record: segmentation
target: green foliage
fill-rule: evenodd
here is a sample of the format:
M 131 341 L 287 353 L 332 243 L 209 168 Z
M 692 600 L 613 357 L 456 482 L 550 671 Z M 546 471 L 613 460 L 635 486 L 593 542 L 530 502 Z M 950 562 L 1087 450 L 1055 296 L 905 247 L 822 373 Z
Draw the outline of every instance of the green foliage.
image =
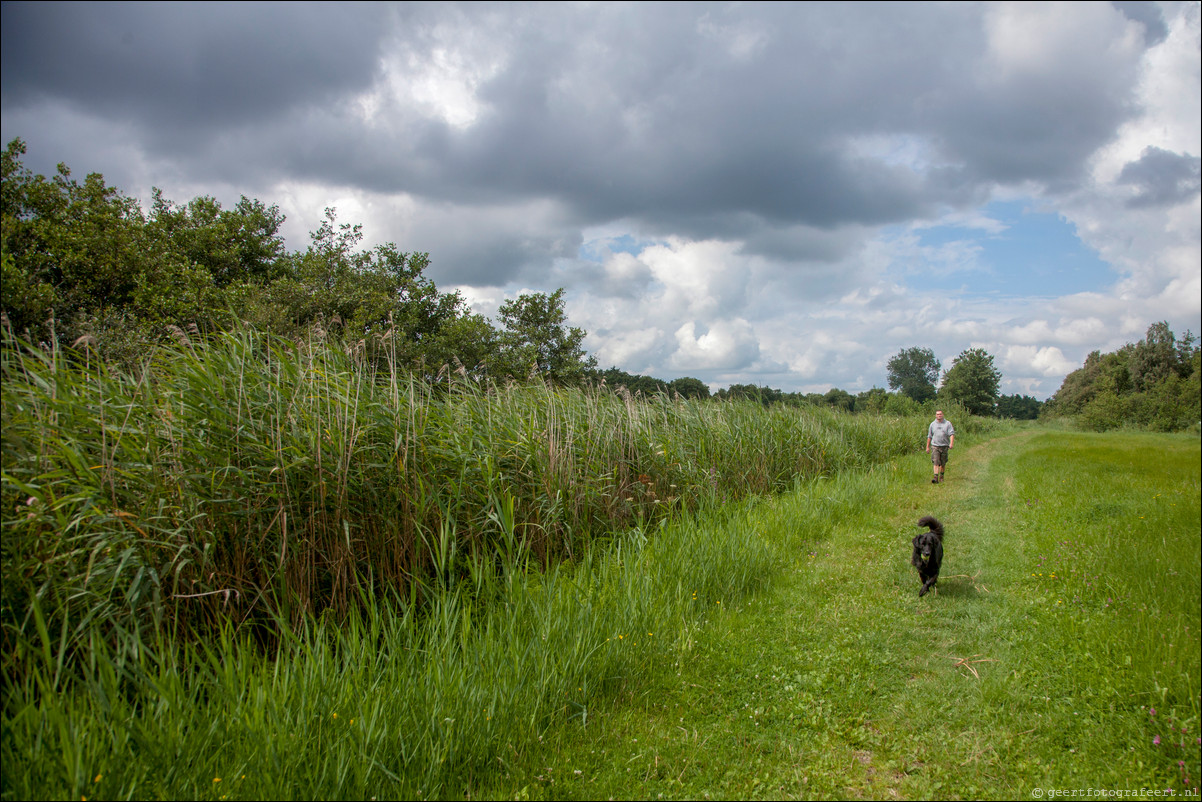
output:
M 501 375 L 518 380 L 531 376 L 542 376 L 558 384 L 577 385 L 597 367 L 595 358 L 587 356 L 582 344 L 587 332 L 577 327 L 568 327 L 564 310 L 564 290 L 560 288 L 550 295 L 543 293 L 524 294 L 501 305 L 499 312 L 502 329 L 499 335 Z
M 499 334 L 489 320 L 482 315 L 469 312 L 461 305 L 457 313 L 442 320 L 436 334 L 428 340 L 421 356 L 425 364 L 430 366 L 455 365 L 457 375 L 479 381 L 502 375 L 498 366 Z
M 624 387 L 630 393 L 647 397 L 670 392 L 670 383 L 650 376 L 638 374 L 631 374 L 612 365 L 609 369 L 596 372 L 596 379 L 607 387 L 614 390 Z
M 710 391 L 708 386 L 699 379 L 691 377 L 681 377 L 670 382 L 669 387 L 670 391 L 686 399 L 705 399 L 710 397 Z
M 12 254 L 7 251 L 7 240 L 3 243 L 4 249 L 0 257 L 0 298 L 3 298 L 3 313 L 8 320 L 22 331 L 30 331 L 37 326 L 37 322 L 49 320 L 53 313 L 55 294 L 52 286 L 44 282 L 31 282 L 29 275 L 18 267 Z
M 789 393 L 767 386 L 744 384 L 734 384 L 717 391 L 713 397 L 720 400 L 751 400 L 764 406 L 781 405 L 793 408 L 820 407 L 829 407 L 846 412 L 856 411 L 856 397 L 845 391 L 838 388 L 832 388 L 824 394 L 816 393 Z
M 647 397 L 664 394 L 685 399 L 705 399 L 710 397 L 710 387 L 700 380 L 692 377 L 682 377 L 669 382 L 649 376 L 628 373 L 619 369 L 615 365 L 606 370 L 594 372 L 595 379 L 611 389 L 623 387 L 630 393 Z
M 834 408 L 849 412 L 854 411 L 856 398 L 849 393 L 837 388 L 833 388 L 824 395 L 823 399 L 826 404 Z
M 501 308 L 503 331 L 470 310 L 458 292 L 441 293 L 427 276 L 429 254 L 401 252 L 392 242 L 363 251 L 361 226 L 339 223 L 330 208 L 305 251 L 287 253 L 279 231 L 285 219 L 277 207 L 246 198 L 227 211 L 213 197 L 199 197 L 184 205 L 174 204 L 156 188 L 148 217 L 135 200 L 106 185 L 101 175 L 92 173 L 81 185 L 62 164 L 53 180 L 34 175 L 20 163 L 25 143 L 14 139 L 3 152 L 3 258 L 0 275 L 4 315 L 15 330 L 45 343 L 53 339 L 86 345 L 91 353 L 130 369 L 140 364 L 152 344 L 183 334 L 193 339 L 245 325 L 298 341 L 313 335 L 334 340 L 381 370 L 399 369 L 432 378 L 447 366 L 475 379 L 526 380 L 536 364 L 536 375 L 560 383 L 577 384 L 596 364 L 583 351 L 584 330 L 566 325 L 562 289 L 550 295 L 525 295 Z M 690 398 L 699 394 L 698 387 L 683 386 Z
M 83 332 L 72 321 L 107 308 L 133 307 L 138 301 L 145 302 L 137 292 L 161 255 L 145 231 L 145 221 L 136 202 L 106 185 L 99 174 L 90 174 L 82 184 L 72 179 L 68 167 L 60 164 L 53 179 L 33 175 L 19 160 L 26 150 L 23 142 L 14 139 L 4 150 L 0 214 L 2 218 L 4 313 L 16 331 L 29 331 L 35 339 L 47 339 L 53 328 L 51 317 L 58 323 L 57 335 L 74 338 Z
M 887 414 L 902 417 L 909 417 L 918 416 L 923 414 L 923 408 L 918 402 L 907 396 L 902 394 L 889 394 L 885 403 L 883 411 Z
M 875 387 L 867 391 L 858 394 L 855 399 L 854 404 L 854 409 L 861 412 L 866 412 L 881 413 L 885 411 L 889 400 L 890 394 L 883 389 Z
M 161 190 L 155 188 L 147 227 L 152 237 L 160 238 L 163 252 L 174 252 L 182 262 L 204 270 L 210 277 L 214 286 L 221 288 L 240 283 L 264 284 L 281 277 L 285 247 L 279 232 L 285 219 L 277 207 L 243 197 L 234 210 L 224 210 L 214 198 L 206 196 L 198 197 L 184 206 L 177 205 L 163 197 Z
M 1162 321 L 1153 324 L 1149 327 L 1143 340 L 1135 344 L 1130 354 L 1127 366 L 1135 392 L 1143 392 L 1165 380 L 1178 372 L 1178 350 L 1175 338 L 1167 323 Z M 1192 336 L 1187 333 L 1187 338 L 1192 341 Z
M 1000 395 L 997 402 L 997 416 L 1001 418 L 1009 418 L 1019 420 L 1034 420 L 1038 418 L 1043 403 L 1031 396 L 1015 394 L 1010 396 Z
M 902 350 L 890 359 L 887 365 L 888 371 L 888 382 L 890 389 L 898 390 L 904 395 L 921 404 L 936 397 L 935 383 L 939 378 L 941 365 L 930 349 L 915 347 Z
M 777 389 L 757 385 L 743 384 L 733 384 L 718 392 L 715 396 L 722 400 L 751 400 L 766 406 L 776 403 L 787 401 L 787 394 Z
M 1088 431 L 1103 432 L 1118 428 L 1126 421 L 1130 420 L 1133 407 L 1131 395 L 1120 395 L 1109 389 L 1105 389 L 1095 395 L 1085 406 L 1080 415 L 1080 422 Z
M 366 251 L 357 249 L 362 237 L 361 226 L 338 223 L 334 209 L 326 209 L 326 216 L 305 252 L 288 255 L 279 271 L 280 278 L 266 284 L 243 284 L 237 305 L 246 312 L 241 316 L 260 329 L 298 339 L 315 330 L 325 337 L 333 337 L 382 368 L 385 363 L 432 374 L 458 356 L 473 370 L 482 370 L 495 341 L 495 333 L 481 317 L 470 314 L 459 293 L 441 293 L 424 274 L 430 263 L 426 253 L 405 253 L 389 242 Z
M 952 366 L 944 375 L 938 398 L 941 405 L 954 401 L 961 404 L 972 414 L 982 416 L 994 416 L 999 392 L 1001 373 L 994 367 L 993 356 L 982 349 L 965 349 L 954 361 Z
M 1041 413 L 1044 418 L 1076 418 L 1087 430 L 1104 431 L 1129 426 L 1143 427 L 1156 431 L 1176 431 L 1197 428 L 1202 412 L 1199 389 L 1199 350 L 1194 336 L 1188 331 L 1178 340 L 1165 322 L 1158 322 L 1149 327 L 1144 339 L 1134 344 L 1129 343 L 1112 353 L 1091 352 L 1082 368 L 1068 375 L 1057 392 L 1047 403 Z

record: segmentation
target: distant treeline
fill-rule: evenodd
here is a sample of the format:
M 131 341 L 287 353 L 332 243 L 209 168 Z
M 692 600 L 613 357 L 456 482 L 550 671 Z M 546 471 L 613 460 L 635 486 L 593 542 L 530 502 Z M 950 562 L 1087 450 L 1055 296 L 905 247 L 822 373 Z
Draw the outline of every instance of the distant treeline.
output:
M 1075 417 L 1087 428 L 1099 431 L 1134 425 L 1158 431 L 1197 430 L 1202 419 L 1201 354 L 1194 334 L 1188 331 L 1178 339 L 1166 323 L 1162 321 L 1149 327 L 1143 340 L 1125 345 L 1117 351 L 1105 354 L 1095 351 L 1089 354 L 1083 366 L 1066 377 L 1060 389 L 1046 404 L 1043 414 L 1044 418 Z
M 812 406 L 829 407 L 847 412 L 864 412 L 905 416 L 926 412 L 937 403 L 938 395 L 932 390 L 928 398 L 919 401 L 902 392 L 890 392 L 878 387 L 855 394 L 836 388 L 823 393 L 788 392 L 765 386 L 746 384 L 735 384 L 711 394 L 707 385 L 699 379 L 688 377 L 667 381 L 644 375 L 630 373 L 612 367 L 598 374 L 609 387 L 623 386 L 633 393 L 649 396 L 663 394 L 685 398 L 712 398 L 721 400 L 744 399 L 756 401 L 766 406 L 779 404 L 792 407 Z M 1031 396 L 1015 394 L 996 396 L 993 413 L 996 417 L 1020 420 L 1033 420 L 1038 418 L 1044 403 Z M 949 405 L 958 403 L 958 399 L 944 398 Z

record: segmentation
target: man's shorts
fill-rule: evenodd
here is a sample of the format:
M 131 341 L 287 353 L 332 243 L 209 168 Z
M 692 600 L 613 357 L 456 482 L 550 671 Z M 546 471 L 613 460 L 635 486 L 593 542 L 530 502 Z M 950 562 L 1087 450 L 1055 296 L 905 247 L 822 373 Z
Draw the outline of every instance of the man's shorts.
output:
M 949 447 L 947 446 L 931 446 L 931 457 L 932 463 L 936 466 L 942 466 L 946 465 L 948 459 Z

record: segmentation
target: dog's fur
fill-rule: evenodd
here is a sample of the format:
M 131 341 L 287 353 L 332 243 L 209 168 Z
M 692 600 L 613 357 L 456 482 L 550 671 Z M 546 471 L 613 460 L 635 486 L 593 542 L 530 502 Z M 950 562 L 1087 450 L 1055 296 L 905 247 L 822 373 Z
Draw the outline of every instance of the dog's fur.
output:
M 911 563 L 918 571 L 923 584 L 918 596 L 924 596 L 937 582 L 943 557 L 943 547 L 944 527 L 934 516 L 925 516 L 918 521 L 918 526 L 926 526 L 930 530 L 914 537 L 912 542 L 913 548 Z

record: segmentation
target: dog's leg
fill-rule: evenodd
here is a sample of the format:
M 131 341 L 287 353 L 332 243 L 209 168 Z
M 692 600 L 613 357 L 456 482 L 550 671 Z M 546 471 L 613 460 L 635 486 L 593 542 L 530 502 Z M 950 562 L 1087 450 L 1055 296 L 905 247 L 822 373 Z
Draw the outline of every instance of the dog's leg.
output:
M 924 596 L 935 584 L 938 578 L 932 578 L 932 579 L 925 581 L 918 595 L 920 597 Z

